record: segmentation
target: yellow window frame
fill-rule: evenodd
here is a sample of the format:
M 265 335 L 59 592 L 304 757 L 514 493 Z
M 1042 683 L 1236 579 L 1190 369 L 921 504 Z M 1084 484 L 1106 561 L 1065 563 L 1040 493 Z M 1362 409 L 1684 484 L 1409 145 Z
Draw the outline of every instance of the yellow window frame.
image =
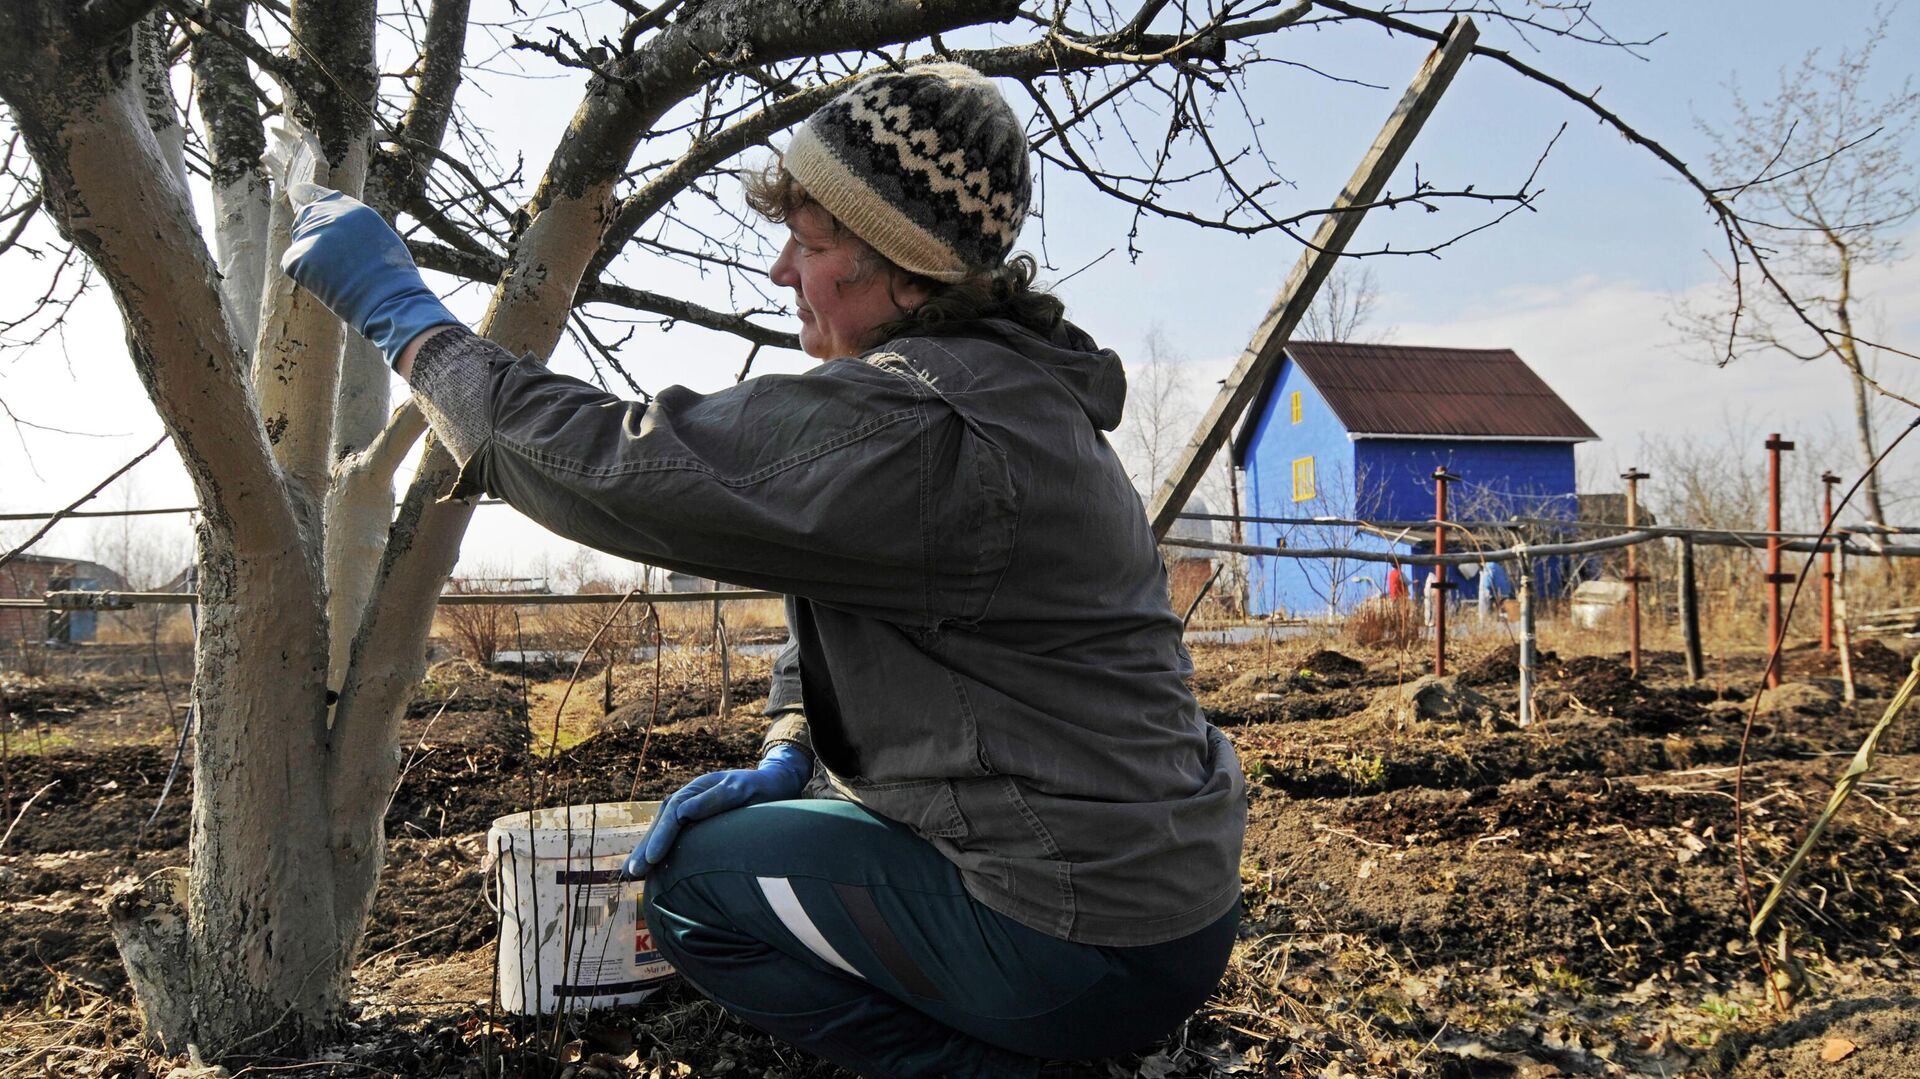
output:
M 1302 423 L 1302 396 L 1300 392 L 1295 391 L 1290 394 L 1290 405 L 1291 423 L 1296 424 Z
M 1310 455 L 1292 460 L 1292 500 L 1297 503 L 1310 500 L 1316 497 L 1314 458 Z

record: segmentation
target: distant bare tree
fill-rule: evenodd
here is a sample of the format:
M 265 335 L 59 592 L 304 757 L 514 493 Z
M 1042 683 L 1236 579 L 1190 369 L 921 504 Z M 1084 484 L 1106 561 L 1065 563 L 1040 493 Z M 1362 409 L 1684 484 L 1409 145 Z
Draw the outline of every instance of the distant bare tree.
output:
M 1393 329 L 1373 327 L 1372 322 L 1380 297 L 1378 281 L 1372 267 L 1364 263 L 1341 262 L 1325 281 L 1306 312 L 1295 334 L 1298 339 L 1331 342 L 1362 341 L 1382 342 L 1392 339 Z
M 572 604 L 555 607 L 551 616 L 568 648 L 577 646 L 601 663 L 602 714 L 614 711 L 616 670 L 621 659 L 630 656 L 655 618 L 652 604 L 640 602 L 602 604 Z M 617 583 L 609 577 L 576 576 L 576 593 L 611 593 L 645 590 L 643 572 L 630 574 L 626 584 Z
M 1345 521 L 1370 515 L 1361 508 L 1370 487 L 1362 469 L 1334 465 L 1314 476 L 1315 494 L 1293 506 L 1291 515 L 1326 520 L 1283 528 L 1281 534 L 1286 545 L 1319 549 L 1344 550 L 1353 548 L 1363 531 Z M 1298 566 L 1311 589 L 1324 604 L 1326 618 L 1331 621 L 1366 597 L 1353 592 L 1374 583 L 1374 565 L 1335 557 L 1299 560 Z M 1306 616 L 1307 611 L 1290 611 L 1295 616 Z M 1317 337 L 1313 340 L 1335 340 Z
M 1720 301 L 1718 314 L 1684 313 L 1681 323 L 1722 360 L 1778 350 L 1808 362 L 1832 355 L 1845 368 L 1852 390 L 1856 432 L 1863 466 L 1878 454 L 1873 408 L 1875 348 L 1866 346 L 1854 332 L 1864 299 L 1857 279 L 1862 268 L 1896 262 L 1905 256 L 1899 236 L 1920 210 L 1920 188 L 1907 152 L 1920 121 L 1920 95 L 1909 80 L 1880 97 L 1869 92 L 1876 52 L 1887 39 L 1889 11 L 1881 9 L 1862 45 L 1826 59 L 1815 49 L 1793 68 L 1781 72 L 1777 89 L 1755 98 L 1732 86 L 1738 118 L 1732 125 L 1700 125 L 1714 146 L 1709 168 L 1723 186 L 1725 203 L 1738 206 L 1756 240 L 1768 248 L 1772 273 L 1789 283 L 1799 311 L 1779 296 L 1753 294 L 1744 304 Z M 1868 517 L 1882 524 L 1887 519 L 1881 481 L 1870 474 L 1863 489 Z M 1742 259 L 1726 266 L 1725 289 L 1739 289 Z
M 1176 349 L 1162 325 L 1151 326 L 1142 342 L 1143 360 L 1128 367 L 1126 411 L 1114 438 L 1138 489 L 1145 494 L 1156 490 L 1170 472 L 1198 423 L 1199 411 L 1192 397 L 1192 383 L 1186 357 Z

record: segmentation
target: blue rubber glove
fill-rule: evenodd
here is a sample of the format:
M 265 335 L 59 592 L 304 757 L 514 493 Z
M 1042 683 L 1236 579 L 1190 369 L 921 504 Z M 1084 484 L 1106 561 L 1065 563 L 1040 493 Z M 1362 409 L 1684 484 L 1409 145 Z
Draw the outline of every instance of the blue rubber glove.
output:
M 768 750 L 757 768 L 715 772 L 697 777 L 667 799 L 647 834 L 626 861 L 622 871 L 627 880 L 642 880 L 664 860 L 681 830 L 687 824 L 748 805 L 797 798 L 812 775 L 812 764 L 806 754 L 794 745 L 780 742 Z
M 460 323 L 425 285 L 403 241 L 373 209 L 345 194 L 312 184 L 295 184 L 290 198 L 297 211 L 292 229 L 292 241 L 280 262 L 285 272 L 341 319 L 380 348 L 392 366 L 415 336 L 437 326 Z

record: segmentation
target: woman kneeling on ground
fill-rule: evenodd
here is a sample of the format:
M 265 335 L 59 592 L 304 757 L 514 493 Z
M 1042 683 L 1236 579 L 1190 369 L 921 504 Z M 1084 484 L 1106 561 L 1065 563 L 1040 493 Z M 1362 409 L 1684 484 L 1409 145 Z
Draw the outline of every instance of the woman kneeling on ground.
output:
M 701 992 L 765 1031 L 867 1076 L 1035 1076 L 1046 1059 L 1091 1059 L 1133 1050 L 1172 1031 L 1217 985 L 1236 933 L 1246 792 L 1234 752 L 1184 686 L 1191 666 L 1142 504 L 1104 435 L 1120 420 L 1126 385 L 1121 361 L 1063 318 L 1061 303 L 1032 287 L 1033 259 L 1009 254 L 1027 210 L 1032 180 L 1021 125 L 991 82 L 966 67 L 942 63 L 866 77 L 813 115 L 748 194 L 755 208 L 790 231 L 771 280 L 794 291 L 803 350 L 824 363 L 800 375 L 764 375 L 711 395 L 671 387 L 648 404 L 620 400 L 462 330 L 419 278 L 401 242 L 371 210 L 338 193 L 303 189 L 286 272 L 386 351 L 461 469 L 456 498 L 487 491 L 558 533 L 623 558 L 788 595 L 789 644 L 776 663 L 761 765 L 700 777 L 670 798 L 626 870 L 645 880 L 645 918 L 666 958 Z

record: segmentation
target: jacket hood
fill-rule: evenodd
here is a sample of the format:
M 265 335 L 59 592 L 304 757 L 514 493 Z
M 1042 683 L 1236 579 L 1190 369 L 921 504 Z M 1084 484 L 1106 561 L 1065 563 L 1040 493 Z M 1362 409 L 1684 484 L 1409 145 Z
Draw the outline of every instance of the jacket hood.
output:
M 1064 319 L 1048 336 L 1007 320 L 985 320 L 978 324 L 1024 357 L 1035 362 L 1074 397 L 1097 430 L 1114 431 L 1122 417 L 1127 393 L 1126 375 L 1122 361 L 1112 350 L 1099 347 L 1088 333 Z

